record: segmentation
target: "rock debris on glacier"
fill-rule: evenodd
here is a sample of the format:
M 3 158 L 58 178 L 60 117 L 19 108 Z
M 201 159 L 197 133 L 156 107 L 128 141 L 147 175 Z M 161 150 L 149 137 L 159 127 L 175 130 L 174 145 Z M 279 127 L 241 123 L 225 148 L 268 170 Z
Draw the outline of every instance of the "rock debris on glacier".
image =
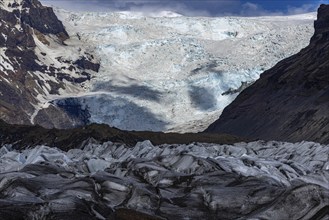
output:
M 105 219 L 115 216 L 117 211 L 123 208 L 134 210 L 153 216 L 168 218 L 185 219 L 309 219 L 325 219 L 329 216 L 325 210 L 329 203 L 329 146 L 308 142 L 303 142 L 294 144 L 279 142 L 264 142 L 238 143 L 234 145 L 223 145 L 195 143 L 188 145 L 166 145 L 154 146 L 148 141 L 143 141 L 131 148 L 124 145 L 108 142 L 101 145 L 88 143 L 83 149 L 73 149 L 66 152 L 53 148 L 41 146 L 21 151 L 12 150 L 9 144 L 0 148 L 0 214 L 13 219 L 18 216 L 39 217 L 58 217 L 62 219 L 79 218 Z M 14 212 L 15 206 L 22 208 Z

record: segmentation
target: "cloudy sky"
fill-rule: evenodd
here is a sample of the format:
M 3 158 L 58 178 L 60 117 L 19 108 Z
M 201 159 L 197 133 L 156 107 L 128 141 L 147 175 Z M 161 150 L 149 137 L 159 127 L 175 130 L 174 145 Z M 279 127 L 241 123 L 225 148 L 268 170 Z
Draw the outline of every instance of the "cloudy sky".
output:
M 41 0 L 42 3 L 46 5 L 56 6 L 70 10 L 81 11 L 137 11 L 147 13 L 166 10 L 172 11 L 189 16 L 221 16 L 228 15 L 249 16 L 272 15 L 293 14 L 297 14 L 315 11 L 320 4 L 325 3 L 329 4 L 329 0 Z

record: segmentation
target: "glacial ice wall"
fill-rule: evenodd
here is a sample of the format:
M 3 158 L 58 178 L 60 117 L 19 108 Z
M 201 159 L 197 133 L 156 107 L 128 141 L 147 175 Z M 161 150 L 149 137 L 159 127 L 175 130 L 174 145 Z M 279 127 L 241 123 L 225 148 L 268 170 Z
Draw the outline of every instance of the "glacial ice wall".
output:
M 71 37 L 66 43 L 83 49 L 97 57 L 101 65 L 99 73 L 92 76 L 91 81 L 84 84 L 87 91 L 76 94 L 61 95 L 56 99 L 75 98 L 87 108 L 90 114 L 89 122 L 106 123 L 124 130 L 141 130 L 191 132 L 201 131 L 218 118 L 225 107 L 232 102 L 241 90 L 243 83 L 251 83 L 258 79 L 260 74 L 274 65 L 279 61 L 296 53 L 309 44 L 310 38 L 314 32 L 313 23 L 316 18 L 316 13 L 291 16 L 280 16 L 251 18 L 235 17 L 220 17 L 216 18 L 198 17 L 153 17 L 124 12 L 92 13 L 77 13 L 60 10 L 55 10 L 57 15 L 63 22 Z M 96 98 L 89 99 L 92 93 Z

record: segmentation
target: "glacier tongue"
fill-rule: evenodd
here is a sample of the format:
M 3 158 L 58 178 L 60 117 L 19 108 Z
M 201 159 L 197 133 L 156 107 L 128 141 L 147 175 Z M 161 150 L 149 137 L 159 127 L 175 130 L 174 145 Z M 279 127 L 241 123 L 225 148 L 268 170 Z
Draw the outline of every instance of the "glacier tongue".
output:
M 308 44 L 310 38 L 313 33 L 313 22 L 316 13 L 295 16 L 246 18 L 230 17 L 217 18 L 189 17 L 180 16 L 166 17 L 138 16 L 134 14 L 124 12 L 106 13 L 75 13 L 57 9 L 56 13 L 64 23 L 71 37 L 66 44 L 79 46 L 92 54 L 96 54 L 101 63 L 101 71 L 93 76 L 90 84 L 85 86 L 92 92 L 102 94 L 91 99 L 87 92 L 79 94 L 77 98 L 90 113 L 90 122 L 101 122 L 126 130 L 142 130 L 192 132 L 203 130 L 220 115 L 222 111 L 236 96 L 243 86 L 256 80 L 263 71 L 271 67 L 280 60 L 297 52 Z
M 147 140 L 132 147 L 108 142 L 101 145 L 89 144 L 82 149 L 73 149 L 66 152 L 57 149 L 41 146 L 21 151 L 12 150 L 10 146 L 3 146 L 0 150 L 0 215 L 6 214 L 13 218 L 21 215 L 31 217 L 43 216 L 47 218 L 58 217 L 62 219 L 79 218 L 90 218 L 103 219 L 115 216 L 116 211 L 122 208 L 133 209 L 153 216 L 182 219 L 309 219 L 316 216 L 320 219 L 326 219 L 325 207 L 329 206 L 329 146 L 308 142 L 295 143 L 265 142 L 240 143 L 233 145 L 222 145 L 195 143 L 187 145 L 166 145 L 154 146 Z M 22 208 L 15 212 L 17 205 Z

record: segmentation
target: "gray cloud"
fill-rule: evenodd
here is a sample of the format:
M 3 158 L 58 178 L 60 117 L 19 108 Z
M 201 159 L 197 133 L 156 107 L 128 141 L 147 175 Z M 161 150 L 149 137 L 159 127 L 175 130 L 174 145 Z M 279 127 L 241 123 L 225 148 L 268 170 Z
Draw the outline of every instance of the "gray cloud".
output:
M 49 6 L 53 6 L 76 11 L 135 11 L 147 13 L 167 10 L 168 11 L 173 11 L 184 15 L 191 16 L 216 16 L 233 14 L 237 14 L 239 9 L 240 4 L 240 0 L 171 0 L 164 1 L 158 0 L 78 0 L 41 0 L 42 3 Z
M 240 0 L 165 0 L 167 1 L 159 0 L 41 0 L 42 3 L 48 5 L 76 11 L 134 11 L 141 12 L 147 15 L 166 10 L 167 11 L 173 11 L 188 16 L 222 16 L 226 15 L 249 16 L 275 15 L 292 14 L 297 14 L 315 11 L 319 4 L 328 2 L 329 0 L 320 0 L 319 2 L 312 4 L 306 4 L 299 7 L 295 7 L 287 6 L 286 11 L 272 11 L 264 9 L 261 5 L 250 2 L 244 2 Z

